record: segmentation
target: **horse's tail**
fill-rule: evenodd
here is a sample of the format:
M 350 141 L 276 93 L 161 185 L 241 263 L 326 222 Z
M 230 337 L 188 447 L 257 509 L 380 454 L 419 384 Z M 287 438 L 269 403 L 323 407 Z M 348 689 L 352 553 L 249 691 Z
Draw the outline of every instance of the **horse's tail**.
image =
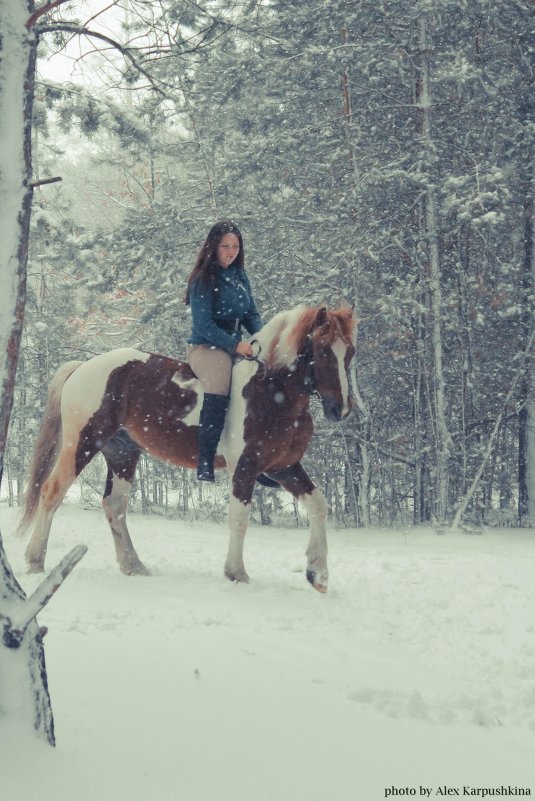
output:
M 38 506 L 41 486 L 50 474 L 59 449 L 61 434 L 61 398 L 63 387 L 67 380 L 83 362 L 79 361 L 69 361 L 59 368 L 53 378 L 49 388 L 47 404 L 35 446 L 29 472 L 26 491 L 24 497 L 22 516 L 17 528 L 17 534 L 22 535 L 34 519 Z

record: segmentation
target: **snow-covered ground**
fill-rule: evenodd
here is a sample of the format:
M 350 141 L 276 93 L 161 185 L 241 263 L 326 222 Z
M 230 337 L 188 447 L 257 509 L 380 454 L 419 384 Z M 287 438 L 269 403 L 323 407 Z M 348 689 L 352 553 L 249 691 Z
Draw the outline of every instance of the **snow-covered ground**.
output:
M 438 535 L 429 529 L 346 531 L 329 530 L 331 589 L 325 597 L 310 589 L 303 576 L 307 531 L 251 527 L 246 542 L 246 565 L 252 584 L 235 586 L 221 576 L 227 544 L 226 526 L 130 516 L 131 533 L 141 558 L 153 573 L 152 578 L 127 578 L 119 573 L 104 515 L 71 505 L 60 509 L 53 528 L 47 563 L 51 569 L 74 544 L 87 543 L 89 552 L 39 618 L 50 629 L 45 642 L 58 745 L 53 751 L 0 722 L 0 798 L 12 801 L 371 801 L 388 797 L 438 797 L 442 789 L 491 789 L 502 786 L 535 789 L 535 531 L 510 530 Z M 23 542 L 14 537 L 15 511 L 0 509 L 0 526 L 11 563 L 28 593 L 40 578 L 24 575 Z

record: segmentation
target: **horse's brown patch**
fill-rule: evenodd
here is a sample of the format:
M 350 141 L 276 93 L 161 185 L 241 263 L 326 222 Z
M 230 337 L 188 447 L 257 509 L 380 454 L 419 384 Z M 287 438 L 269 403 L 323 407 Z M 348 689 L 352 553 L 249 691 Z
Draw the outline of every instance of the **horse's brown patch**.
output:
M 100 408 L 90 419 L 80 434 L 76 457 L 76 471 L 77 475 L 120 427 L 124 427 L 138 446 L 160 460 L 184 467 L 194 467 L 197 460 L 197 437 L 198 427 L 186 425 L 183 421 L 197 403 L 197 393 L 190 387 L 182 387 L 171 379 L 177 374 L 185 382 L 193 380 L 195 376 L 187 364 L 160 355 L 151 355 L 146 362 L 134 360 L 120 366 L 110 373 Z M 224 460 L 218 459 L 217 467 L 224 465 Z
M 309 410 L 310 390 L 307 383 L 314 374 L 314 387 L 321 395 L 326 413 L 333 408 L 340 418 L 343 405 L 338 378 L 338 362 L 330 347 L 339 338 L 347 346 L 346 370 L 353 351 L 352 341 L 354 322 L 351 309 L 340 309 L 332 313 L 320 307 L 304 309 L 288 336 L 288 350 L 292 349 L 299 356 L 293 364 L 274 367 L 273 362 L 257 372 L 244 388 L 243 395 L 246 401 L 246 415 L 244 423 L 245 446 L 237 466 L 233 481 L 233 494 L 244 503 L 250 503 L 255 476 L 264 471 L 279 480 L 280 475 L 283 486 L 295 495 L 310 493 L 314 487 L 302 469 L 295 471 L 308 447 L 313 433 L 312 419 Z M 275 343 L 268 353 L 273 361 L 280 333 L 274 337 Z
M 313 431 L 312 420 L 309 410 L 309 395 L 303 391 L 305 365 L 300 363 L 294 372 L 288 372 L 288 368 L 268 372 L 260 371 L 250 380 L 243 390 L 247 410 L 244 426 L 245 447 L 238 463 L 233 482 L 233 494 L 244 502 L 250 502 L 255 476 L 262 472 L 272 473 L 286 470 L 300 461 L 309 443 Z

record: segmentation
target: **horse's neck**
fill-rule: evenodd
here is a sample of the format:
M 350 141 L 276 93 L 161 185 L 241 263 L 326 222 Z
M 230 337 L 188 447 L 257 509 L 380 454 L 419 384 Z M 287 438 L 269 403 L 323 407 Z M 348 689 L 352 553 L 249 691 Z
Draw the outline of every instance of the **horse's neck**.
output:
M 294 333 L 295 329 L 298 325 L 304 310 L 305 306 L 299 306 L 294 309 L 277 314 L 254 336 L 260 347 L 260 358 L 268 361 L 269 365 L 275 367 L 288 367 L 297 360 L 298 355 Z

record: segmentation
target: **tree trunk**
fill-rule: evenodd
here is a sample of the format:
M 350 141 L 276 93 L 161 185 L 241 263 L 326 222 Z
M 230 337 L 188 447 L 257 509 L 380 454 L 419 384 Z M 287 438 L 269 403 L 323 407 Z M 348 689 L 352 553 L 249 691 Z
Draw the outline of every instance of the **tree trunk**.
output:
M 17 437 L 16 450 L 17 454 L 16 469 L 16 488 L 17 504 L 22 506 L 26 456 L 27 434 L 27 416 L 28 412 L 25 381 L 25 366 L 23 356 L 19 360 L 19 379 L 20 393 L 17 408 Z
M 54 723 L 48 687 L 44 650 L 42 641 L 47 629 L 40 629 L 35 618 L 87 550 L 85 546 L 78 546 L 46 577 L 31 597 L 27 598 L 11 571 L 0 537 L 0 624 L 2 628 L 2 640 L 0 644 L 0 675 L 2 679 L 0 690 L 0 717 L 22 721 L 31 714 L 35 731 L 51 745 L 55 745 Z
M 26 294 L 26 271 L 32 194 L 31 185 L 31 125 L 33 104 L 36 43 L 32 33 L 26 29 L 26 22 L 33 9 L 31 0 L 24 5 L 18 0 L 5 0 L 0 10 L 2 37 L 0 41 L 0 59 L 3 80 L 0 86 L 0 139 L 2 146 L 0 157 L 0 209 L 2 226 L 0 260 L 3 299 L 0 308 L 0 479 L 1 483 L 8 428 L 13 401 L 15 378 L 22 331 Z
M 478 488 L 485 469 L 495 446 L 502 423 L 504 417 L 514 395 L 517 387 L 525 373 L 526 364 L 533 360 L 533 350 L 535 338 L 535 328 L 531 333 L 526 345 L 525 351 L 521 355 L 520 365 L 513 379 L 509 390 L 502 404 L 501 410 L 497 416 L 493 427 L 488 438 L 487 444 L 484 451 L 479 469 L 476 473 L 472 482 L 466 493 L 460 501 L 451 525 L 455 527 L 460 525 L 469 503 L 471 502 Z
M 427 401 L 428 389 L 426 373 L 426 359 L 425 326 L 421 311 L 413 321 L 413 327 L 415 346 L 415 369 L 413 391 L 414 444 L 415 454 L 414 494 L 414 505 L 413 522 L 417 524 L 430 521 L 432 517 L 432 494 L 429 465 L 429 405 Z M 419 304 L 423 306 L 423 299 L 419 297 Z
M 519 486 L 518 514 L 521 527 L 530 527 L 535 525 L 535 358 L 531 355 L 527 359 L 526 372 L 522 382 L 521 391 L 522 406 L 519 415 L 519 463 L 518 468 Z M 527 191 L 524 206 L 524 240 L 523 273 L 524 295 L 523 336 L 526 341 L 533 324 L 533 316 L 535 305 L 533 294 L 535 290 L 534 224 L 534 208 L 533 185 L 529 185 Z
M 367 403 L 359 388 L 357 374 L 358 352 L 357 342 L 358 328 L 355 326 L 354 343 L 356 354 L 351 371 L 352 387 L 355 403 L 358 413 L 358 436 L 355 442 L 357 453 L 357 465 L 356 476 L 353 476 L 351 460 L 348 452 L 346 460 L 349 472 L 357 526 L 370 526 L 370 508 L 369 491 L 371 479 L 370 457 L 367 444 L 371 435 L 371 414 Z M 351 214 L 354 224 L 358 226 L 357 207 L 357 198 L 359 175 L 355 149 L 351 87 L 350 64 L 346 63 L 341 77 L 342 93 L 342 104 L 348 163 L 353 203 Z M 351 266 L 352 284 L 353 308 L 358 310 L 358 287 L 359 283 L 358 264 L 356 260 Z M 341 41 L 344 46 L 349 42 L 348 28 L 344 26 L 341 31 Z
M 26 297 L 26 277 L 31 201 L 31 129 L 36 51 L 36 39 L 26 24 L 33 10 L 32 0 L 3 0 L 0 9 L 0 138 L 2 145 L 0 152 L 0 275 L 2 290 L 0 308 L 0 483 L 2 478 L 7 435 L 13 402 L 15 378 L 19 353 Z M 26 598 L 9 565 L 0 536 L 0 677 L 0 719 L 12 719 L 34 728 L 49 744 L 54 745 L 54 724 L 48 689 L 42 635 L 35 618 L 68 573 L 85 552 L 85 548 L 78 548 L 46 579 L 30 599 Z
M 427 256 L 428 281 L 432 326 L 431 330 L 435 424 L 434 509 L 435 517 L 440 523 L 445 519 L 448 502 L 449 464 L 450 438 L 447 425 L 444 367 L 443 367 L 441 269 L 439 247 L 439 219 L 435 183 L 435 157 L 431 123 L 432 105 L 430 55 L 430 44 L 428 38 L 428 19 L 424 14 L 419 21 L 419 37 L 421 58 L 419 95 L 416 100 L 422 114 L 422 126 L 421 133 L 424 158 L 426 162 L 423 171 L 427 175 L 424 198 L 425 212 L 424 219 Z

